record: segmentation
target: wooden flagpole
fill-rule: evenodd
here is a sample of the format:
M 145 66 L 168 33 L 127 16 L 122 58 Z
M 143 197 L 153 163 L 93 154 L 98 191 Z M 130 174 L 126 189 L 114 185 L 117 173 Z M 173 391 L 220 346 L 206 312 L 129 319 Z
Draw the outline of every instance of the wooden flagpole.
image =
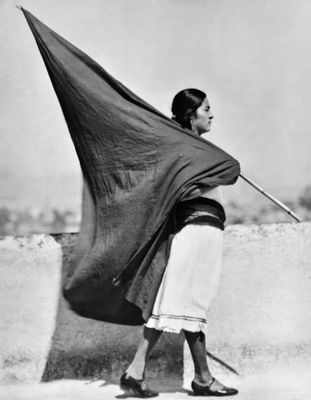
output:
M 283 203 L 267 192 L 262 188 L 254 182 L 252 181 L 248 178 L 241 174 L 239 176 L 242 178 L 252 186 L 269 199 L 276 204 L 286 212 L 298 222 L 302 222 L 302 220 L 291 210 Z

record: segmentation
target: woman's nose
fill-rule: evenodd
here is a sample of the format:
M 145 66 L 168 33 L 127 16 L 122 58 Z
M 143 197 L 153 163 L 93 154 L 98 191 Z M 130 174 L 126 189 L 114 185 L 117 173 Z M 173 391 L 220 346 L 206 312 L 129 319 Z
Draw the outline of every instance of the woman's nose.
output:
M 211 113 L 210 112 L 209 118 L 211 121 L 214 117 L 215 116 Z

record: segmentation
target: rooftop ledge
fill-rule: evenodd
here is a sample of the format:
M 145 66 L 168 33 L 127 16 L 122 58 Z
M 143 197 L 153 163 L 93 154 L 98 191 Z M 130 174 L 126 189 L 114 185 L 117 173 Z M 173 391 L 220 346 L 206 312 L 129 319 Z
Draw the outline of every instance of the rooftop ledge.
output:
M 206 338 L 209 363 L 218 378 L 226 374 L 226 382 L 247 377 L 269 368 L 298 366 L 311 369 L 311 222 L 293 223 L 238 225 L 227 226 L 225 230 L 224 262 L 218 294 L 210 310 L 210 332 Z M 1 363 L 0 384 L 5 385 L 45 381 L 63 378 L 102 378 L 109 382 L 115 383 L 132 358 L 139 340 L 142 327 L 129 327 L 95 321 L 77 316 L 70 310 L 60 294 L 60 281 L 77 238 L 77 233 L 62 233 L 0 237 L 0 301 L 1 305 L 0 328 L 0 355 Z M 189 387 L 193 372 L 191 357 L 182 335 L 164 333 L 152 353 L 148 362 L 147 377 L 172 378 L 182 380 L 185 387 Z

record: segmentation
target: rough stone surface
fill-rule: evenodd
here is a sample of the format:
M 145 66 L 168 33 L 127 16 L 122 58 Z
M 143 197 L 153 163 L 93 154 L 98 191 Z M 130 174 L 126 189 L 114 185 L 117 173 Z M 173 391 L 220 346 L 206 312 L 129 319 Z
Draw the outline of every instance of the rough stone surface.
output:
M 55 327 L 55 321 L 61 273 L 61 247 L 50 235 L 35 235 L 27 237 L 3 237 L 0 241 L 0 302 L 1 306 L 0 317 L 0 360 L 1 364 L 0 377 L 0 384 L 6 384 L 28 382 L 39 382 L 45 367 L 51 340 Z
M 96 400 L 101 400 L 135 398 L 129 394 L 124 392 L 116 385 L 110 384 L 103 380 L 87 380 L 57 380 L 52 382 L 39 384 L 11 386 L 3 387 L 0 393 L 0 400 L 83 400 L 87 399 Z M 310 371 L 295 369 L 294 373 L 285 369 L 275 369 L 277 370 L 252 375 L 242 379 L 238 378 L 231 382 L 239 391 L 238 395 L 230 398 L 240 400 L 309 400 Z M 158 400 L 191 399 L 194 393 L 190 390 L 174 383 L 170 384 L 167 380 L 165 384 L 159 383 L 158 384 L 150 383 L 149 386 L 153 389 L 159 391 Z M 208 397 L 195 396 L 199 399 L 208 398 Z M 213 399 L 217 397 L 209 397 Z
M 130 363 L 134 355 L 142 333 L 142 326 L 124 326 L 97 321 L 81 317 L 72 312 L 61 295 L 58 301 L 58 310 L 56 320 L 56 327 L 53 337 L 52 343 L 42 381 L 49 381 L 54 379 L 91 378 L 104 379 L 112 384 L 118 382 L 120 376 Z M 150 379 L 170 377 L 176 381 L 182 381 L 183 371 L 183 336 L 163 333 L 152 353 L 148 362 L 148 370 L 146 374 Z M 52 235 L 63 248 L 63 273 L 67 270 L 68 262 L 77 238 L 77 234 Z
M 210 331 L 206 338 L 209 363 L 216 377 L 241 389 L 238 398 L 245 399 L 251 394 L 253 399 L 304 399 L 308 391 L 306 382 L 310 382 L 311 284 L 310 262 L 311 256 L 311 223 L 282 223 L 278 224 L 228 226 L 225 231 L 224 265 L 218 294 L 210 310 Z M 71 253 L 78 234 L 55 234 L 24 237 L 5 237 L 0 239 L 0 298 L 2 307 L 0 324 L 1 342 L 1 381 L 2 387 L 0 391 L 7 398 L 79 398 L 86 395 L 90 398 L 125 397 L 115 384 L 133 356 L 140 338 L 142 327 L 129 327 L 103 323 L 80 317 L 73 313 L 59 293 L 62 272 L 66 271 Z M 193 377 L 193 369 L 188 347 L 184 342 L 182 335 L 164 333 L 151 355 L 147 369 L 147 377 L 153 387 L 158 386 L 162 398 L 181 398 L 189 395 L 187 390 Z M 23 386 L 11 384 L 40 381 L 40 376 L 44 384 Z
M 291 371 L 296 377 L 296 370 L 311 370 L 311 223 L 279 223 L 277 224 L 249 225 L 235 225 L 227 227 L 225 234 L 224 264 L 218 293 L 211 307 L 209 315 L 210 331 L 206 338 L 207 342 L 208 357 L 212 370 L 217 376 L 226 380 L 238 377 L 248 377 L 254 374 L 260 374 L 279 368 L 294 366 Z M 193 377 L 193 365 L 188 347 L 185 344 L 184 371 L 184 379 L 187 387 Z

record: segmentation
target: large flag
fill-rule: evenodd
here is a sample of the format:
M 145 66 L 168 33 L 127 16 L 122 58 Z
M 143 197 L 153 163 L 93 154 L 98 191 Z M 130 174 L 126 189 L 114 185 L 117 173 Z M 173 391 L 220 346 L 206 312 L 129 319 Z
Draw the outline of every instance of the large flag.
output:
M 61 106 L 81 167 L 84 181 L 83 192 L 82 219 L 78 239 L 62 289 L 64 296 L 73 310 L 84 317 L 110 322 L 133 325 L 143 324 L 150 316 L 157 292 L 167 263 L 171 241 L 174 236 L 173 221 L 175 207 L 186 195 L 197 188 L 234 184 L 240 173 L 239 162 L 214 144 L 185 129 L 137 96 L 109 74 L 91 58 L 46 26 L 25 9 L 21 8 L 33 33 Z

